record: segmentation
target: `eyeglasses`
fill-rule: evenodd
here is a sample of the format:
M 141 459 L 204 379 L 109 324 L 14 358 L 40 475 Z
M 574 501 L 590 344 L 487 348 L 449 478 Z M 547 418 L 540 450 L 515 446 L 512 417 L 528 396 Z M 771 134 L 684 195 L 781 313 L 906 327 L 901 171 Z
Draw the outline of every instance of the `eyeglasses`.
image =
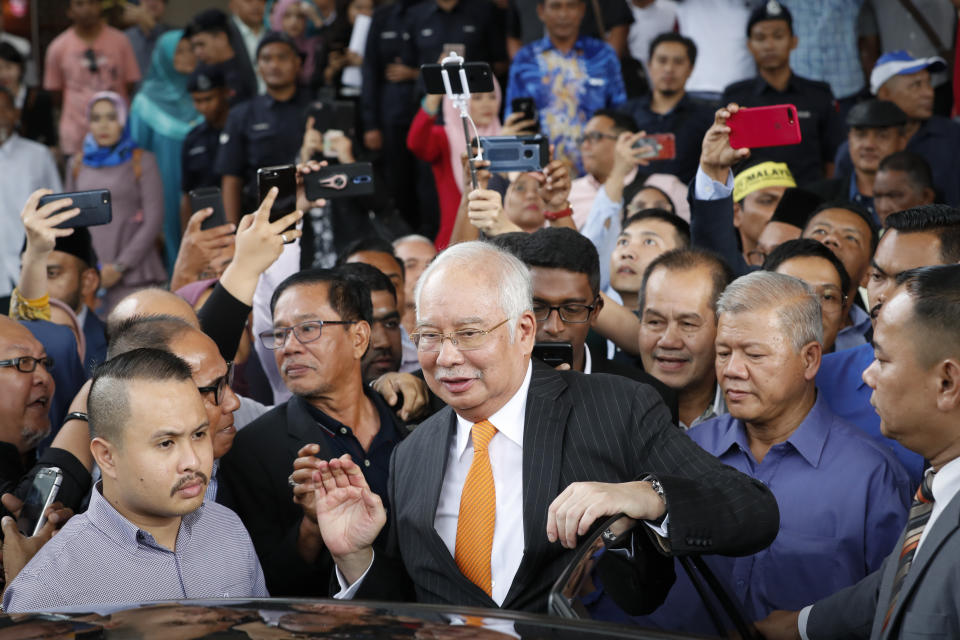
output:
M 553 306 L 540 302 L 534 301 L 533 306 L 533 311 L 535 318 L 538 322 L 543 322 L 548 320 L 552 312 L 556 310 L 562 322 L 577 324 L 588 322 L 590 314 L 596 307 L 595 300 L 593 305 L 587 305 L 576 303 L 570 303 L 562 305 Z
M 616 140 L 618 136 L 597 131 L 593 131 L 584 134 L 576 139 L 577 146 L 581 146 L 584 142 L 589 141 L 594 144 L 599 142 L 604 139 L 609 139 Z
M 0 367 L 16 367 L 20 372 L 29 373 L 34 372 L 39 363 L 47 370 L 51 370 L 54 365 L 54 360 L 51 356 L 46 356 L 42 358 L 36 358 L 28 356 L 24 356 L 0 361 Z
M 271 350 L 277 350 L 284 346 L 291 331 L 302 345 L 320 339 L 323 325 L 348 325 L 355 324 L 355 321 L 334 321 L 310 320 L 295 325 L 291 327 L 279 328 L 260 333 L 259 337 L 264 347 Z
M 216 379 L 212 385 L 197 388 L 201 394 L 213 393 L 214 405 L 219 406 L 223 400 L 226 388 L 232 386 L 234 375 L 234 362 L 228 362 L 226 374 Z
M 482 347 L 488 335 L 508 322 L 508 318 L 487 330 L 471 329 L 466 329 L 445 334 L 433 331 L 421 331 L 413 333 L 411 337 L 419 352 L 441 352 L 443 340 L 448 339 L 459 351 L 475 350 Z
M 840 289 L 831 285 L 821 285 L 813 287 L 822 307 L 829 310 L 839 310 L 845 304 L 847 297 Z

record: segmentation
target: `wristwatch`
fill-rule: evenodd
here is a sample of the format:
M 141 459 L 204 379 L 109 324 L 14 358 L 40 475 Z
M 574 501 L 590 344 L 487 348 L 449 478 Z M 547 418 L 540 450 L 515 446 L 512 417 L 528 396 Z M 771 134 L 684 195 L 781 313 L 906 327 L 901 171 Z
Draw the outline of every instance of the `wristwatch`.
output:
M 666 508 L 666 502 L 664 490 L 660 482 L 657 478 L 651 477 L 642 481 L 649 483 L 652 488 L 663 502 Z M 652 522 L 657 525 L 662 524 L 666 517 L 666 510 L 664 515 Z

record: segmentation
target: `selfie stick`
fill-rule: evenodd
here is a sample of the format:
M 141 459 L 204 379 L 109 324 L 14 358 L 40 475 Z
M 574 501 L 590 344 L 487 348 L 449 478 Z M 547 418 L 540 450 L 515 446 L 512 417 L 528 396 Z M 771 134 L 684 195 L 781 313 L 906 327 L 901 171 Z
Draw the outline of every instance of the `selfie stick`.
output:
M 473 124 L 469 114 L 470 92 L 466 74 L 463 65 L 465 60 L 454 51 L 441 61 L 441 74 L 447 97 L 460 113 L 465 137 L 468 156 L 470 155 L 471 144 L 470 129 L 469 125 Z M 449 72 L 445 66 L 449 64 L 455 64 L 459 66 L 459 77 L 462 89 L 462 93 L 457 94 L 453 92 L 450 81 Z M 468 159 L 468 161 L 473 189 L 477 189 L 478 185 L 475 162 L 483 159 L 479 136 L 477 131 L 478 146 L 477 156 Z

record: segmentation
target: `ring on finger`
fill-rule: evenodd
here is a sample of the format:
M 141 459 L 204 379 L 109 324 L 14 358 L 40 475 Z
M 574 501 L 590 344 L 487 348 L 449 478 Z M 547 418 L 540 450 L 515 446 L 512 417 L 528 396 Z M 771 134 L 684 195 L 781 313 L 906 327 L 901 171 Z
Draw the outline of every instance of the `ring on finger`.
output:
M 292 487 L 296 487 L 298 484 L 296 480 L 294 478 L 292 473 L 288 478 L 288 484 Z

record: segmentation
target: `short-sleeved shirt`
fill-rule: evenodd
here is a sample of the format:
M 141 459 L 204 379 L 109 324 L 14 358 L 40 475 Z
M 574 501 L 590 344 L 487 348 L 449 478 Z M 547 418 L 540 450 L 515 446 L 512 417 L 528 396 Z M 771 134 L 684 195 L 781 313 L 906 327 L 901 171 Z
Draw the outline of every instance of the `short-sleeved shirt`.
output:
M 221 130 L 204 121 L 190 130 L 184 140 L 181 153 L 181 165 L 182 169 L 181 188 L 184 193 L 188 193 L 192 190 L 203 187 L 219 187 L 221 183 L 221 177 L 214 168 L 220 145 Z
M 835 97 L 841 99 L 852 97 L 864 88 L 865 81 L 858 51 L 857 30 L 858 19 L 864 0 L 780 0 L 791 11 L 793 19 L 793 29 L 798 39 L 798 47 L 791 53 L 790 62 L 794 72 L 808 78 L 828 82 Z
M 674 175 L 687 184 L 694 176 L 698 167 L 703 137 L 714 121 L 714 109 L 710 104 L 695 99 L 686 94 L 671 111 L 665 114 L 654 113 L 650 108 L 651 99 L 649 95 L 631 100 L 622 109 L 634 118 L 639 130 L 648 134 L 661 133 L 674 133 L 676 142 L 676 155 L 675 159 L 651 161 L 644 171 Z
M 141 81 L 140 69 L 130 42 L 123 32 L 104 25 L 92 45 L 81 39 L 72 27 L 56 37 L 47 50 L 45 61 L 44 90 L 63 92 L 62 112 L 60 122 L 60 147 L 66 155 L 73 155 L 81 150 L 83 138 L 88 131 L 87 106 L 93 95 L 100 91 L 113 91 L 127 99 L 127 84 Z
M 603 41 L 593 38 L 580 37 L 566 55 L 555 48 L 548 36 L 522 48 L 517 52 L 510 69 L 506 100 L 507 116 L 513 99 L 521 97 L 534 98 L 544 132 L 555 147 L 554 158 L 569 160 L 575 168 L 578 176 L 584 173 L 577 141 L 594 112 L 599 109 L 616 107 L 627 100 L 619 61 L 613 49 Z
M 761 160 L 787 163 L 798 185 L 802 186 L 824 179 L 824 164 L 831 163 L 837 148 L 844 138 L 845 132 L 834 98 L 828 84 L 811 80 L 792 74 L 785 89 L 780 91 L 771 86 L 760 76 L 732 84 L 725 89 L 721 104 L 735 102 L 741 106 L 754 107 L 784 104 L 796 105 L 802 139 L 800 144 L 756 149 L 751 150 L 751 158 Z
M 507 59 L 503 32 L 494 23 L 494 8 L 490 0 L 461 0 L 449 11 L 442 10 L 434 0 L 427 0 L 409 9 L 407 13 L 407 30 L 410 36 L 404 58 L 407 65 L 414 66 L 436 62 L 443 52 L 443 44 L 464 44 L 466 61 L 493 63 Z
M 74 606 L 185 599 L 268 597 L 263 574 L 251 540 L 238 515 L 217 503 L 205 502 L 196 510 L 183 516 L 173 550 L 160 545 L 149 532 L 139 528 L 119 513 L 102 494 L 99 487 L 94 487 L 88 511 L 72 518 L 57 535 L 38 552 L 6 590 L 3 602 L 5 611 L 14 612 L 49 610 Z
M 290 164 L 295 162 L 303 139 L 307 111 L 311 103 L 309 92 L 300 88 L 290 100 L 280 102 L 267 94 L 257 96 L 231 109 L 224 131 L 220 138 L 220 147 L 214 169 L 217 174 L 242 177 L 244 183 L 244 210 L 253 210 L 257 205 L 256 171 L 261 167 Z

